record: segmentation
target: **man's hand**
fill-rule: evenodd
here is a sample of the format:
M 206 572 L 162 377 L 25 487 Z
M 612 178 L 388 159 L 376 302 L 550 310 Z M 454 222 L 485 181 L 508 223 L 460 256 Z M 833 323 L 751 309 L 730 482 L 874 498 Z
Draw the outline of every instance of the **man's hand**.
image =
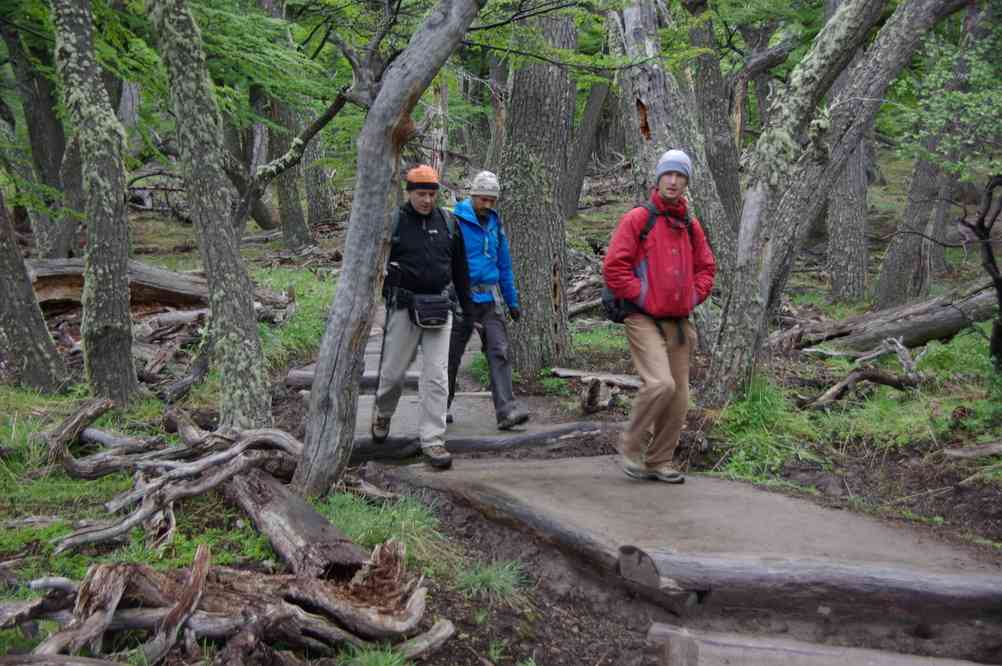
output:
M 519 308 L 509 308 L 509 315 L 513 321 L 519 321 L 521 317 L 521 312 Z

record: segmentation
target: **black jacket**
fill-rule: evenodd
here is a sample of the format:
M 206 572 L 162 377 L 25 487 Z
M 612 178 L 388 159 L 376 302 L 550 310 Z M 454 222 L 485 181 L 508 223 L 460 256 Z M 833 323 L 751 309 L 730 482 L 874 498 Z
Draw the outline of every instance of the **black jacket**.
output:
M 399 210 L 399 221 L 394 232 L 388 263 L 384 291 L 384 297 L 391 288 L 397 287 L 421 294 L 441 294 L 451 282 L 454 286 L 463 312 L 469 312 L 471 308 L 469 277 L 465 247 L 459 225 L 455 223 L 451 238 L 445 212 L 436 206 L 428 216 L 420 215 L 408 201 Z

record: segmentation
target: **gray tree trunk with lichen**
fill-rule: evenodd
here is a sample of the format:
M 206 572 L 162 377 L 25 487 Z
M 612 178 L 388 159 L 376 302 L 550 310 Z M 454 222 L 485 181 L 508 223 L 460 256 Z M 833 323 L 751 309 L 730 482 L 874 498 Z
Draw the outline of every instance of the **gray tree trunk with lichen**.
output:
M 210 334 L 213 338 L 217 366 L 221 376 L 221 425 L 241 428 L 266 427 L 271 421 L 271 404 L 264 361 L 253 304 L 253 286 L 241 257 L 235 229 L 230 222 L 230 199 L 224 173 L 222 124 L 207 71 L 200 32 L 184 0 L 152 0 L 150 13 L 170 78 L 170 103 L 176 119 L 181 170 L 191 206 L 191 215 L 199 236 L 200 254 L 208 282 L 211 318 Z
M 545 366 L 559 364 L 571 349 L 567 321 L 565 220 L 560 208 L 559 184 L 566 167 L 565 147 L 568 143 L 574 106 L 574 86 L 565 70 L 552 65 L 535 63 L 521 67 L 515 73 L 498 173 L 502 189 L 499 201 L 499 210 L 510 241 L 513 265 L 523 318 L 510 329 L 510 354 L 514 367 L 525 376 L 534 376 Z M 564 15 L 537 19 L 551 47 L 572 48 L 576 37 L 572 20 Z
M 66 367 L 52 340 L 34 294 L 32 284 L 19 251 L 3 197 L 0 190 L 0 293 L 5 294 L 0 300 L 0 341 L 8 361 L 13 365 L 15 376 L 20 384 L 39 391 L 50 392 L 58 390 L 66 379 Z
M 322 140 L 318 137 L 308 143 L 304 153 L 302 170 L 307 203 L 307 215 L 308 223 L 311 228 L 322 224 L 333 225 L 335 220 L 336 206 L 334 191 L 331 175 L 323 164 L 324 152 Z
M 62 220 L 57 213 L 62 203 L 59 194 L 62 190 L 60 168 L 67 141 L 63 126 L 57 114 L 59 106 L 56 97 L 55 85 L 31 62 L 35 61 L 44 66 L 51 66 L 51 57 L 49 53 L 29 48 L 20 37 L 15 26 L 5 23 L 0 28 L 17 85 L 18 95 L 22 104 L 36 181 L 50 189 L 43 198 L 49 212 L 36 212 L 30 217 L 37 255 L 46 258 L 58 258 L 71 256 L 70 234 L 64 232 L 62 227 L 71 224 L 75 226 L 75 220 Z
M 818 112 L 819 101 L 869 32 L 884 4 L 870 0 L 849 0 L 841 7 L 815 39 L 807 54 L 790 75 L 788 94 L 772 106 L 772 122 L 760 136 L 751 156 L 748 183 L 743 199 L 735 279 L 724 304 L 720 334 L 704 394 L 709 405 L 723 405 L 748 384 L 770 320 L 811 220 L 817 217 L 838 174 L 872 122 L 886 90 L 914 53 L 923 34 L 940 18 L 963 4 L 961 0 L 909 0 L 900 4 L 882 28 L 861 62 L 851 71 L 845 88 L 829 107 Z M 798 136 L 807 136 L 808 144 L 803 148 L 794 140 Z
M 414 128 L 410 115 L 419 98 L 452 53 L 483 5 L 476 0 L 443 0 L 433 7 L 406 47 L 381 76 L 379 90 L 369 108 L 358 141 L 356 186 L 345 244 L 341 276 L 321 345 L 311 394 L 303 456 L 292 483 L 302 495 L 325 494 L 346 469 L 353 446 L 359 382 L 364 364 L 364 353 L 372 321 L 374 294 L 380 289 L 391 235 L 391 212 L 396 203 L 396 182 L 400 150 Z
M 298 165 L 287 170 L 275 178 L 274 183 L 279 205 L 279 215 L 285 243 L 288 248 L 298 251 L 314 244 L 302 204 L 300 185 L 302 178 L 302 168 Z M 268 155 L 269 162 L 284 155 L 292 145 L 292 141 L 299 131 L 299 124 L 297 116 L 284 102 L 276 98 L 270 98 L 270 116 L 276 127 L 269 128 Z
M 84 182 L 84 210 L 87 220 L 87 244 L 82 302 L 83 314 L 81 327 L 86 375 L 93 394 L 123 403 L 129 402 L 139 390 L 132 354 L 132 330 L 127 273 L 129 242 L 125 195 L 126 185 L 123 157 L 125 146 L 124 131 L 114 112 L 93 51 L 92 28 L 89 3 L 72 0 L 54 0 L 53 5 L 56 32 L 55 61 L 63 86 L 66 107 L 76 127 Z

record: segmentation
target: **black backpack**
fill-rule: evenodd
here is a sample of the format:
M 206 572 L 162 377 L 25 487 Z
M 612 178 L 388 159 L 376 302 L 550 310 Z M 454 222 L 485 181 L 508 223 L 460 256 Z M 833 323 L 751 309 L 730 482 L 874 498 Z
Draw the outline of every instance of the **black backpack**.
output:
M 630 302 L 615 296 L 608 286 L 603 286 L 601 297 L 604 311 L 606 318 L 615 323 L 622 323 L 628 315 L 643 311 L 639 307 Z M 641 245 L 654 227 L 658 217 L 662 214 L 649 202 L 644 202 L 637 207 L 645 208 L 648 212 L 648 220 L 639 235 Z M 691 214 L 687 209 L 686 216 L 683 225 L 692 243 L 692 225 Z

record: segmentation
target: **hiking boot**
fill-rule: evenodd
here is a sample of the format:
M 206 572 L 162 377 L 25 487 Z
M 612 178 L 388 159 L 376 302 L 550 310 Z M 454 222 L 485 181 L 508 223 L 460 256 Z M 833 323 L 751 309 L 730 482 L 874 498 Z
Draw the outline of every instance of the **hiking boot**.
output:
M 371 424 L 370 432 L 374 443 L 384 443 L 389 434 L 390 424 L 390 416 L 380 416 L 374 412 Z
M 648 474 L 650 478 L 667 483 L 674 484 L 680 484 L 685 482 L 685 476 L 679 471 L 669 462 L 664 464 L 647 468 Z
M 428 464 L 433 467 L 443 469 L 448 469 L 452 463 L 452 458 L 450 454 L 443 445 L 431 445 L 433 446 L 423 447 L 422 451 Z
M 515 405 L 506 415 L 499 415 L 498 422 L 498 428 L 501 430 L 508 430 L 518 425 L 523 424 L 529 420 L 530 416 L 527 410 L 519 405 Z
M 624 454 L 620 455 L 620 464 L 625 474 L 631 478 L 639 480 L 651 480 L 655 478 L 653 474 L 652 470 L 648 469 L 644 464 L 636 461 Z

